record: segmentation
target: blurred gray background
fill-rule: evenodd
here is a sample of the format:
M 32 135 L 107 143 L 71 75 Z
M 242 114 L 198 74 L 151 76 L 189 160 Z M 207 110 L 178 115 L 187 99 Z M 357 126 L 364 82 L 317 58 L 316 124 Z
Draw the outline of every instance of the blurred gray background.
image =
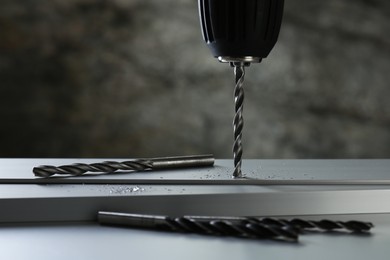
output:
M 196 0 L 0 0 L 0 157 L 136 157 L 214 153 L 217 158 L 231 158 L 234 78 L 232 68 L 215 60 L 203 41 L 199 26 Z M 390 0 L 286 0 L 284 19 L 278 43 L 267 59 L 247 69 L 246 86 L 244 141 L 244 158 L 390 158 Z

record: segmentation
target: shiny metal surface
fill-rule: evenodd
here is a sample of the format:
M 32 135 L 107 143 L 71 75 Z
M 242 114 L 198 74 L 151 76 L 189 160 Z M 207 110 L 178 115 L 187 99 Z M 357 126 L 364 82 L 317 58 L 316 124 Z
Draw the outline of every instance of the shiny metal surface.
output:
M 160 179 L 140 178 L 120 178 L 104 179 L 88 178 L 83 179 L 79 178 L 78 179 L 72 178 L 60 178 L 26 179 L 4 179 L 0 181 L 0 184 L 115 184 L 140 185 L 144 184 L 161 185 L 180 185 L 189 186 L 194 185 L 201 186 L 205 185 L 210 186 L 251 186 L 255 185 L 268 186 L 308 186 L 306 187 L 315 186 L 351 186 L 349 187 L 358 186 L 390 186 L 390 180 L 386 179 L 378 179 L 374 180 L 360 179 L 348 180 L 350 179 L 328 180 L 327 179 L 321 180 L 268 180 L 244 178 L 228 179 L 190 179 L 186 178 L 182 179 L 173 179 L 161 177 Z
M 38 164 L 49 164 L 58 165 L 81 161 L 93 163 L 102 159 L 1 159 L 0 164 L 0 207 L 2 211 L 0 222 L 83 221 L 90 221 L 96 219 L 96 212 L 100 210 L 169 215 L 264 216 L 335 214 L 387 213 L 390 209 L 390 160 L 245 160 L 242 168 L 245 178 L 239 179 L 231 179 L 233 169 L 231 160 L 216 160 L 214 167 L 178 169 L 141 173 L 53 178 L 39 179 L 32 176 L 31 169 Z M 8 184 L 13 182 L 19 184 Z
M 218 57 L 218 59 L 219 61 L 224 63 L 239 62 L 243 62 L 248 63 L 246 62 L 255 63 L 260 63 L 262 60 L 262 58 L 258 57 L 249 56 L 237 57 L 222 56 Z
M 103 159 L 41 159 L 0 159 L 0 184 L 130 184 L 138 184 L 183 185 L 189 186 L 198 185 L 198 189 L 207 185 L 243 186 L 239 189 L 246 189 L 252 185 L 284 185 L 283 190 L 297 189 L 314 190 L 324 189 L 320 185 L 327 185 L 326 189 L 360 189 L 348 184 L 365 185 L 388 185 L 390 178 L 390 160 L 382 159 L 350 160 L 251 160 L 245 159 L 242 168 L 244 178 L 231 179 L 231 175 L 234 170 L 232 160 L 216 160 L 213 167 L 190 168 L 159 171 L 151 171 L 146 174 L 142 172 L 137 172 L 108 175 L 84 176 L 61 178 L 57 177 L 44 179 L 35 178 L 31 171 L 36 165 L 64 165 L 74 163 L 98 163 Z M 295 185 L 304 185 L 304 187 Z
M 185 156 L 165 157 L 159 158 L 143 159 L 146 160 L 150 160 L 152 164 L 152 169 L 173 169 L 184 168 L 207 167 L 212 167 L 214 164 L 215 160 L 213 155 L 209 154 L 205 155 L 197 155 Z
M 1 212 L 0 223 L 31 222 L 37 222 L 48 221 L 52 222 L 65 221 L 95 221 L 98 210 L 107 211 L 132 212 L 138 214 L 181 215 L 247 216 L 272 216 L 338 214 L 390 213 L 390 190 L 385 189 L 375 190 L 341 190 L 319 191 L 262 191 L 251 193 L 233 192 L 228 193 L 222 189 L 215 193 L 204 191 L 184 191 L 179 187 L 176 192 L 170 192 L 166 189 L 156 193 L 150 192 L 148 187 L 138 192 L 109 193 L 107 189 L 105 192 L 98 192 L 105 187 L 94 187 L 96 192 L 86 192 L 90 187 L 81 185 L 77 187 L 65 189 L 63 194 L 42 195 L 38 196 L 29 191 L 29 186 L 25 184 L 24 189 L 26 193 L 23 198 L 16 196 L 3 197 L 0 201 Z M 121 189 L 117 186 L 111 186 L 111 190 Z
M 246 240 L 231 238 L 171 233 L 103 226 L 93 223 L 64 223 L 48 224 L 48 223 L 4 225 L 0 228 L 0 244 L 3 245 L 0 254 L 0 259 L 14 259 L 21 260 L 28 259 L 53 260 L 86 259 L 101 260 L 127 258 L 138 259 L 158 259 L 181 260 L 216 259 L 231 260 L 278 259 L 301 260 L 305 259 L 328 260 L 332 259 L 355 260 L 365 260 L 369 259 L 382 260 L 388 259 L 390 252 L 390 214 L 359 214 L 355 215 L 327 215 L 328 219 L 345 221 L 351 218 L 364 221 L 369 220 L 376 225 L 371 235 L 356 236 L 344 235 L 337 232 L 329 233 L 313 233 L 301 236 L 298 243 L 282 243 L 275 241 Z M 294 216 L 320 220 L 325 216 Z

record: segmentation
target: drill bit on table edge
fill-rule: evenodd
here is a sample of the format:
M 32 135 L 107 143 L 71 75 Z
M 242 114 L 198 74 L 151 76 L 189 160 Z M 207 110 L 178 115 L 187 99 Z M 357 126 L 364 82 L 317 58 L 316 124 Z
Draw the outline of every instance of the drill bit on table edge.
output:
M 56 174 L 61 175 L 80 176 L 87 172 L 100 173 L 112 173 L 118 171 L 137 171 L 156 170 L 180 168 L 201 167 L 213 166 L 215 160 L 213 156 L 209 154 L 207 155 L 179 156 L 175 157 L 166 157 L 146 159 L 140 159 L 120 162 L 114 161 L 107 161 L 99 163 L 93 163 L 89 164 L 83 163 L 78 163 L 67 165 L 58 166 L 44 165 L 32 168 L 34 175 L 38 177 L 50 177 Z
M 296 242 L 298 238 L 298 234 L 293 230 L 286 226 L 271 226 L 263 223 L 249 222 L 237 222 L 221 219 L 203 220 L 193 219 L 190 217 L 173 217 L 154 215 L 134 214 L 114 212 L 108 212 L 100 211 L 98 214 L 98 220 L 100 224 L 111 225 L 127 226 L 136 228 L 151 229 L 167 231 L 202 234 L 206 235 L 225 236 L 256 239 L 267 239 L 290 242 Z
M 368 233 L 373 226 L 371 222 L 353 221 L 340 221 L 326 220 L 314 221 L 295 218 L 290 220 L 267 217 L 263 218 L 257 217 L 201 216 L 191 216 L 173 217 L 157 215 L 133 214 L 129 213 L 98 211 L 98 220 L 100 224 L 126 226 L 137 228 L 143 228 L 169 231 L 204 234 L 208 235 L 231 236 L 243 238 L 262 239 L 268 239 L 282 241 L 297 242 L 299 237 L 299 233 L 318 230 L 327 232 L 332 231 L 349 231 L 353 233 Z

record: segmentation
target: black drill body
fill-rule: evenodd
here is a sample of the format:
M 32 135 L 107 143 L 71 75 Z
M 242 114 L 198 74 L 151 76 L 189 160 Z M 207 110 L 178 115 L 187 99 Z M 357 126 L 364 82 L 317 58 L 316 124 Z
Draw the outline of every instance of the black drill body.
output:
M 284 0 L 199 0 L 199 12 L 203 36 L 214 57 L 229 57 L 234 58 L 249 57 L 266 58 L 274 46 L 277 40 L 280 30 L 283 12 Z

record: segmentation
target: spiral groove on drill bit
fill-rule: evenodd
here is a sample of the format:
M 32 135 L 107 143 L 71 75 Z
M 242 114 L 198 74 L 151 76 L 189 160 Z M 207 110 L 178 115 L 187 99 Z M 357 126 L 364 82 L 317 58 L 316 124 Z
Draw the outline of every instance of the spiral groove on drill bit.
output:
M 111 161 L 107 161 L 100 163 L 94 163 L 90 164 L 82 163 L 77 163 L 69 165 L 55 166 L 45 165 L 33 168 L 34 176 L 43 177 L 49 177 L 55 174 L 63 175 L 67 175 L 78 176 L 83 174 L 87 172 L 91 172 L 95 173 L 100 172 L 104 172 L 108 173 L 113 172 L 120 170 L 137 171 L 142 171 L 152 169 L 153 165 L 151 161 L 147 160 L 137 160 L 133 161 L 125 161 L 121 162 Z
M 236 83 L 234 91 L 235 113 L 233 121 L 234 141 L 233 147 L 234 167 L 233 177 L 238 178 L 242 177 L 242 170 L 241 172 L 243 150 L 242 143 L 242 132 L 244 123 L 243 116 L 243 112 L 244 92 L 243 85 L 245 74 L 245 64 L 242 62 L 232 63 L 234 67 L 235 81 Z
M 248 218 L 248 221 L 252 221 L 256 223 L 262 223 L 274 226 L 284 227 L 285 226 L 289 226 L 294 229 L 302 231 L 303 230 L 315 230 L 315 229 L 323 231 L 346 230 L 357 233 L 369 231 L 373 226 L 373 224 L 369 222 L 355 221 L 355 220 L 343 222 L 344 221 L 335 221 L 326 219 L 317 221 L 309 220 L 305 220 L 296 218 L 289 220 L 284 219 L 268 218 L 256 218 L 250 217 L 252 218 Z
M 298 237 L 296 233 L 285 227 L 277 226 L 273 226 L 262 223 L 239 222 L 235 222 L 224 220 L 218 220 L 202 221 L 186 217 L 182 217 L 178 218 L 167 218 L 167 221 L 171 227 L 178 231 L 212 235 L 231 236 L 249 238 L 272 239 L 291 241 L 296 241 Z
M 240 222 L 216 219 L 210 220 L 204 220 L 194 219 L 190 217 L 179 217 L 157 216 L 154 219 L 154 216 L 131 214 L 111 212 L 99 212 L 98 219 L 101 224 L 122 225 L 139 228 L 157 229 L 160 230 L 178 232 L 203 234 L 204 235 L 227 236 L 236 237 L 258 239 L 269 239 L 274 240 L 295 242 L 298 238 L 298 234 L 294 230 L 290 230 L 289 227 L 285 227 L 273 226 L 262 223 Z
M 293 219 L 289 221 L 291 225 L 305 229 L 318 229 L 326 231 L 340 230 L 341 229 L 348 230 L 354 232 L 365 232 L 370 230 L 373 226 L 373 224 L 368 222 L 354 221 L 348 221 L 344 222 L 342 221 L 338 221 L 326 220 L 326 219 L 318 221 L 307 221 L 300 219 Z
M 366 232 L 370 230 L 373 226 L 373 224 L 369 222 L 355 221 L 355 220 L 343 222 L 344 221 L 335 221 L 326 219 L 317 221 L 300 219 L 301 218 L 288 219 L 265 217 L 261 218 L 257 217 L 227 217 L 207 216 L 209 217 L 201 216 L 185 216 L 188 218 L 197 220 L 202 221 L 223 220 L 233 222 L 251 223 L 262 224 L 268 225 L 274 227 L 287 228 L 287 227 L 298 232 L 300 231 L 309 230 L 313 231 L 317 230 L 322 231 L 328 231 L 341 230 L 355 232 Z

